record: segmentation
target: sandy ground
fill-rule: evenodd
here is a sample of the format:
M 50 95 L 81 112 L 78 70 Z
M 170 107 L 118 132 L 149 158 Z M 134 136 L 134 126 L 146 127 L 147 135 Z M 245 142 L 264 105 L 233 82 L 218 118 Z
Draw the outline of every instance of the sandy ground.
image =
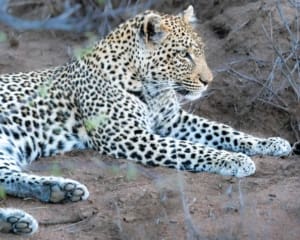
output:
M 88 201 L 69 204 L 45 204 L 33 199 L 17 199 L 9 196 L 0 202 L 0 207 L 17 207 L 25 210 L 35 216 L 41 224 L 38 233 L 28 239 L 34 240 L 43 239 L 80 239 L 84 240 L 129 239 L 212 239 L 216 240 L 253 239 L 272 239 L 295 240 L 300 238 L 300 171 L 299 156 L 291 156 L 286 158 L 264 157 L 257 156 L 253 158 L 257 166 L 257 172 L 252 176 L 241 180 L 205 173 L 195 174 L 175 171 L 170 169 L 146 167 L 123 160 L 118 160 L 90 151 L 72 153 L 38 161 L 27 170 L 43 175 L 59 175 L 75 179 L 85 184 L 91 193 Z M 211 88 L 211 94 L 206 98 L 185 106 L 189 110 L 215 120 L 224 122 L 244 131 L 260 136 L 282 136 L 293 142 L 297 140 L 297 133 L 292 123 L 299 118 L 299 103 L 295 102 L 288 87 L 280 96 L 286 100 L 290 106 L 294 106 L 294 112 L 286 112 L 275 106 L 261 102 L 256 93 L 261 90 L 261 85 L 234 76 L 226 70 L 232 61 L 238 61 L 234 67 L 246 74 L 265 76 L 268 70 L 266 65 L 261 66 L 248 61 L 240 61 L 250 56 L 266 60 L 272 59 L 273 52 L 262 31 L 261 24 L 268 22 L 267 14 L 273 10 L 276 30 L 280 43 L 284 43 L 286 37 L 279 27 L 279 23 L 272 1 L 225 1 L 221 4 L 215 1 L 215 5 L 200 0 L 196 7 L 201 23 L 198 28 L 207 44 L 207 55 L 209 64 L 214 71 L 215 80 Z M 82 45 L 85 39 L 76 35 L 57 32 L 17 32 L 0 25 L 0 30 L 9 34 L 11 41 L 0 42 L 0 73 L 25 71 L 55 66 L 68 61 L 73 48 Z M 22 239 L 24 238 L 0 233 L 0 239 Z M 287 6 L 285 10 L 290 14 L 294 13 Z

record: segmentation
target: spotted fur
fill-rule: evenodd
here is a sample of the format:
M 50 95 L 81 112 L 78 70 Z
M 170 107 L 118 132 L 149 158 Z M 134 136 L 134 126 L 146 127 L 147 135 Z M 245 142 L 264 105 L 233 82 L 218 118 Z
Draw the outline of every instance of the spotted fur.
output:
M 255 172 L 255 164 L 247 155 L 258 154 L 280 156 L 288 155 L 291 150 L 289 143 L 281 138 L 257 138 L 235 130 L 230 127 L 188 113 L 181 108 L 178 96 L 183 96 L 189 99 L 195 99 L 200 97 L 212 79 L 212 74 L 206 63 L 203 42 L 189 23 L 195 20 L 193 8 L 189 8 L 179 15 L 167 15 L 152 11 L 147 11 L 125 22 L 98 43 L 85 55 L 65 65 L 43 71 L 0 75 L 0 184 L 7 194 L 19 197 L 33 197 L 45 202 L 60 202 L 86 200 L 89 194 L 87 188 L 80 183 L 70 179 L 32 175 L 21 170 L 36 159 L 76 149 L 90 148 L 117 158 L 124 158 L 148 165 L 161 166 L 196 172 L 204 171 L 239 177 L 249 176 Z M 0 230 L 20 234 L 31 234 L 37 230 L 37 223 L 32 216 L 20 210 L 12 209 L 0 209 Z

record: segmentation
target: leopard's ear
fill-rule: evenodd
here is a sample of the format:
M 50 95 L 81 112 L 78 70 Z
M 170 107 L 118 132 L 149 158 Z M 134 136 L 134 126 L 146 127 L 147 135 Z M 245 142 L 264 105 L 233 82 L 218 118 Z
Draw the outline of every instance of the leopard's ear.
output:
M 179 15 L 183 18 L 186 23 L 193 24 L 197 22 L 198 20 L 194 12 L 194 9 L 192 5 L 191 5 L 181 13 Z
M 166 29 L 162 24 L 161 16 L 157 14 L 153 13 L 149 13 L 144 17 L 144 21 L 141 27 L 140 31 L 141 35 L 146 43 L 159 44 L 162 40 L 166 34 Z

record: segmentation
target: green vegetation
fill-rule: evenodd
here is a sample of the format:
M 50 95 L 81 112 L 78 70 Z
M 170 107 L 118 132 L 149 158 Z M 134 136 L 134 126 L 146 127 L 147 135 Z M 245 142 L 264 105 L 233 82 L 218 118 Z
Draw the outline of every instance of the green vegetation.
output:
M 0 32 L 0 43 L 3 42 L 5 42 L 7 40 L 7 36 L 6 33 L 5 33 L 1 31 Z
M 80 59 L 92 52 L 93 48 L 93 46 L 95 43 L 97 39 L 96 35 L 94 33 L 90 32 L 86 32 L 85 35 L 86 39 L 87 37 L 87 42 L 86 47 L 79 47 L 74 49 L 74 56 L 78 59 Z
M 133 181 L 137 179 L 138 175 L 139 175 L 138 170 L 136 166 L 136 164 L 129 162 L 127 166 L 126 179 L 129 181 Z
M 100 6 L 105 4 L 105 0 L 96 0 L 97 4 Z
M 55 162 L 52 166 L 51 169 L 51 175 L 55 176 L 59 177 L 57 176 L 61 176 L 63 175 L 62 172 L 61 168 L 58 163 Z
M 89 47 L 83 48 L 77 48 L 74 50 L 74 54 L 77 59 L 80 59 L 92 52 L 92 48 L 90 45 Z
M 106 121 L 107 117 L 103 114 L 100 114 L 96 116 L 88 119 L 86 121 L 85 119 L 84 125 L 87 131 L 90 132 L 94 130 L 99 126 L 101 125 Z
M 5 190 L 1 185 L 0 188 L 0 200 L 1 200 L 6 198 L 6 194 Z

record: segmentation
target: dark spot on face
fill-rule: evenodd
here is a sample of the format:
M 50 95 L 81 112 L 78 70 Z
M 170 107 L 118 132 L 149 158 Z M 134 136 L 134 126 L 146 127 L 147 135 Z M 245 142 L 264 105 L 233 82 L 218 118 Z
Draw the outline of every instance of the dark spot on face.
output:
M 212 135 L 208 135 L 206 136 L 206 140 L 208 140 L 208 141 L 212 140 L 213 136 L 212 138 Z
M 221 134 L 224 135 L 228 135 L 230 133 L 228 131 L 222 130 Z
M 219 128 L 219 127 L 215 125 L 211 128 L 213 128 L 213 130 L 218 130 Z
M 190 153 L 191 151 L 191 149 L 189 148 L 187 148 L 183 151 L 186 153 Z
M 186 123 L 188 120 L 188 116 L 186 114 L 183 118 L 183 123 Z
M 201 139 L 199 138 L 201 138 L 201 134 L 197 133 L 195 134 L 195 138 Z

